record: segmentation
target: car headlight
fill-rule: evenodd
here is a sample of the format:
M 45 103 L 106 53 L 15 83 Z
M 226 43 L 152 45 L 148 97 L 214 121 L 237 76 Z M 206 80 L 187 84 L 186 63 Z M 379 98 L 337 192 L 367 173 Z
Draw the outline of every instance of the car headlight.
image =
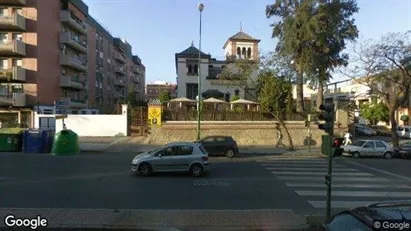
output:
M 137 164 L 138 160 L 138 158 L 136 157 L 132 160 L 132 164 Z

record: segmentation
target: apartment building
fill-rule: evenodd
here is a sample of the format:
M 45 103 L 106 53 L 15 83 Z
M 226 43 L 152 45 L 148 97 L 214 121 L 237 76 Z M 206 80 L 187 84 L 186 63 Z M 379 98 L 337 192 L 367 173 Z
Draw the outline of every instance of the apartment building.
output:
M 148 83 L 146 87 L 146 97 L 148 100 L 157 99 L 160 92 L 165 90 L 169 92 L 171 98 L 176 98 L 177 96 L 177 84 L 175 84 L 163 81 L 153 81 L 155 82 Z
M 114 37 L 94 18 L 88 14 L 88 6 L 80 0 L 0 0 L 0 106 L 8 108 L 36 108 L 40 112 L 53 110 L 55 101 L 67 106 L 66 113 L 86 113 L 91 109 L 97 109 L 102 113 L 110 113 L 114 111 L 115 105 L 126 101 L 127 97 L 131 95 L 137 99 L 144 99 L 145 68 L 138 56 L 132 54 L 132 47 L 126 40 Z

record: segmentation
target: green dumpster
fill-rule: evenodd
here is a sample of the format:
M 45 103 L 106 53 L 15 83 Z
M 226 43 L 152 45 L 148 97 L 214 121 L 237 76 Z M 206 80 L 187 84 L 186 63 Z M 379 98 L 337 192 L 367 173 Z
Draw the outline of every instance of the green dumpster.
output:
M 4 128 L 0 129 L 0 152 L 21 152 L 22 150 L 22 141 L 24 129 L 20 128 Z
M 62 156 L 71 155 L 78 155 L 80 152 L 78 135 L 74 132 L 70 130 L 63 130 L 55 134 L 54 140 L 52 148 L 52 155 Z

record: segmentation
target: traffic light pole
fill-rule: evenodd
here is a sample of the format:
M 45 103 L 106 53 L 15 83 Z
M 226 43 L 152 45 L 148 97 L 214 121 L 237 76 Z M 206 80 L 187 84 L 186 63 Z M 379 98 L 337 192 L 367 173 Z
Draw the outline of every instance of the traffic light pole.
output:
M 327 145 L 328 147 L 327 154 L 328 152 L 328 162 L 327 173 L 326 178 L 327 190 L 326 197 L 327 195 L 326 202 L 326 215 L 327 219 L 329 219 L 331 215 L 331 202 L 332 184 L 332 160 L 333 156 L 332 149 L 332 141 L 333 143 L 332 135 L 330 135 L 330 141 L 331 141 L 329 145 Z

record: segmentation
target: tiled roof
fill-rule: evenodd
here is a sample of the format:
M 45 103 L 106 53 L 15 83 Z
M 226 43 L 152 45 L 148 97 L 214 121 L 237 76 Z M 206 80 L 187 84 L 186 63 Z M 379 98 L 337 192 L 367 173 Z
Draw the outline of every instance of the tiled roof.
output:
M 198 57 L 199 51 L 200 53 L 199 49 L 198 49 L 192 45 L 188 48 L 181 52 L 176 54 L 177 55 L 181 57 L 182 56 L 192 56 L 197 55 Z M 210 57 L 210 55 L 208 55 L 203 52 L 201 52 L 201 56 L 204 57 L 202 56 L 206 57 Z
M 213 68 L 209 68 L 209 72 L 207 78 L 205 79 L 217 79 L 217 76 L 221 73 L 223 69 L 220 67 L 211 67 Z
M 241 31 L 236 34 L 230 37 L 229 40 L 244 40 L 257 41 L 259 40 L 254 38 L 248 34 Z

